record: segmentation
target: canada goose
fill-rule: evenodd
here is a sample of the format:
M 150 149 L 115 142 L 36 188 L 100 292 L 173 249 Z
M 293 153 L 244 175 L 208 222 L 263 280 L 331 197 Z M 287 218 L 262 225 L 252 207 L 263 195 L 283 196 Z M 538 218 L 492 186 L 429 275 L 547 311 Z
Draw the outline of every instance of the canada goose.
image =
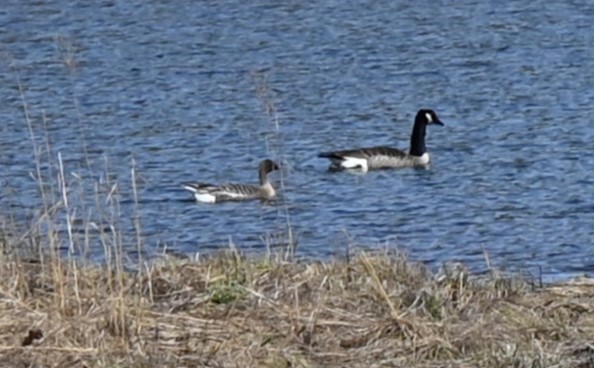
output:
M 332 162 L 329 169 L 332 171 L 337 171 L 357 169 L 363 172 L 374 169 L 397 168 L 424 166 L 428 164 L 430 160 L 425 144 L 426 126 L 434 124 L 437 125 L 443 125 L 433 110 L 426 109 L 422 109 L 417 112 L 411 135 L 410 145 L 410 149 L 408 153 L 398 149 L 384 146 L 380 146 L 356 149 L 320 153 L 318 157 L 329 158 Z
M 275 170 L 279 170 L 279 166 L 272 160 L 267 159 L 260 162 L 259 167 L 259 177 L 260 185 L 229 183 L 216 185 L 205 183 L 189 183 L 184 185 L 184 188 L 194 193 L 195 198 L 198 202 L 211 203 L 217 203 L 225 201 L 236 201 L 254 199 L 268 200 L 276 196 L 276 192 L 268 178 L 268 174 Z

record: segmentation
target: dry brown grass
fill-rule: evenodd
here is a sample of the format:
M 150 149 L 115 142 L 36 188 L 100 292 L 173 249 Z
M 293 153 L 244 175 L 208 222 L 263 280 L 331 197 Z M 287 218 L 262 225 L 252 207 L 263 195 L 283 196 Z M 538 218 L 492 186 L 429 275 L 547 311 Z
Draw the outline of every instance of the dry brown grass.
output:
M 85 265 L 51 256 L 36 264 L 6 256 L 0 265 L 0 366 L 22 367 L 417 367 L 589 367 L 594 365 L 594 314 L 594 284 L 586 282 L 536 288 L 522 279 L 474 278 L 462 271 L 437 276 L 396 254 L 385 253 L 361 253 L 350 261 L 290 263 L 268 259 L 248 259 L 229 251 L 199 261 L 167 257 L 148 265 L 140 272 L 125 272 L 115 267 Z

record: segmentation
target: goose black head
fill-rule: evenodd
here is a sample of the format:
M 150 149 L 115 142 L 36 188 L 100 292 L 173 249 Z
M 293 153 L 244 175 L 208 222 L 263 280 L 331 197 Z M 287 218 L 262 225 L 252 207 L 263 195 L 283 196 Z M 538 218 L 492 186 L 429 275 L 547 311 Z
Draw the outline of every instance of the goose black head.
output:
M 425 122 L 426 125 L 439 125 L 443 126 L 444 125 L 433 110 L 429 109 L 422 109 L 418 111 L 416 119 L 420 119 Z

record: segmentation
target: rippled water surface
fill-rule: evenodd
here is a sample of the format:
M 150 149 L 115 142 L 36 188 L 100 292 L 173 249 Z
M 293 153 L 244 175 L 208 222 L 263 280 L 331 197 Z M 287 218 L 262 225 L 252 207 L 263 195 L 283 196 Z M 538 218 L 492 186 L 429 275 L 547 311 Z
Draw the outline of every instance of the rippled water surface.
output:
M 480 270 L 485 267 L 484 252 L 498 267 L 541 269 L 553 276 L 590 272 L 594 265 L 593 242 L 594 62 L 592 21 L 594 8 L 590 1 L 369 1 L 193 1 L 5 1 L 0 13 L 0 197 L 3 216 L 26 222 L 40 217 L 43 206 L 34 162 L 40 162 L 46 203 L 56 203 L 60 198 L 59 160 L 61 156 L 71 202 L 69 215 L 81 222 L 118 223 L 126 249 L 135 251 L 138 223 L 146 250 L 165 246 L 187 254 L 225 246 L 231 241 L 244 249 L 260 249 L 282 240 L 288 220 L 296 232 L 300 255 L 320 257 L 344 252 L 346 243 L 403 249 L 432 264 L 459 259 Z M 434 108 L 446 126 L 429 128 L 427 145 L 434 161 L 430 169 L 373 172 L 363 175 L 327 173 L 327 162 L 316 157 L 317 151 L 382 144 L 406 149 L 415 112 L 422 107 Z M 257 162 L 267 156 L 284 162 L 285 170 L 273 178 L 284 183 L 281 199 L 267 205 L 256 202 L 198 206 L 180 184 L 192 180 L 257 182 Z M 92 246 L 95 233 L 87 231 L 91 252 L 103 253 Z M 133 199 L 132 168 L 137 185 L 137 205 Z M 55 214 L 65 224 L 66 212 Z M 120 203 L 114 214 L 113 199 Z

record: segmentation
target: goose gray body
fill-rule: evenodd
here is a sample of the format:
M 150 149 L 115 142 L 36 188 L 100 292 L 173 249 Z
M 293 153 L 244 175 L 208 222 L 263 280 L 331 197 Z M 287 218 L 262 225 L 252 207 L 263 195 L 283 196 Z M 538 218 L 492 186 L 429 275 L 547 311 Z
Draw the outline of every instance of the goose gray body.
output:
M 425 166 L 429 163 L 430 158 L 425 145 L 426 126 L 434 124 L 437 125 L 443 125 L 433 110 L 420 109 L 417 113 L 413 127 L 411 137 L 410 151 L 406 152 L 399 149 L 383 146 L 379 146 L 319 153 L 318 157 L 328 158 L 331 162 L 330 171 L 356 170 L 365 171 L 376 169 L 399 168 Z
M 198 202 L 209 203 L 217 203 L 227 201 L 235 201 L 255 199 L 267 200 L 276 196 L 276 192 L 268 178 L 268 174 L 273 171 L 280 168 L 274 161 L 266 159 L 262 161 L 259 166 L 259 171 L 260 185 L 232 183 L 219 184 L 199 183 L 189 183 L 184 185 L 184 188 L 194 193 L 194 196 Z

